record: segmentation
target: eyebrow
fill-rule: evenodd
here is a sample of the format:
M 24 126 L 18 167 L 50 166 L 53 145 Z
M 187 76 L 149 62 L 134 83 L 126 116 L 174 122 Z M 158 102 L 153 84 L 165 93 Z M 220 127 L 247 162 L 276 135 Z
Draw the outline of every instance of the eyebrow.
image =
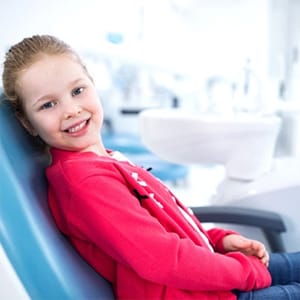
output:
M 47 94 L 45 95 L 44 95 L 39 98 L 34 102 L 32 106 L 35 107 L 39 103 L 48 99 L 54 98 L 53 95 L 54 94 Z M 83 78 L 79 78 L 77 79 L 76 79 L 72 81 L 68 84 L 68 88 L 70 88 L 75 85 L 84 80 Z
M 33 103 L 32 107 L 35 107 L 36 106 L 41 102 L 47 99 L 53 98 L 54 97 L 50 94 L 46 94 L 48 95 L 45 95 L 39 98 Z

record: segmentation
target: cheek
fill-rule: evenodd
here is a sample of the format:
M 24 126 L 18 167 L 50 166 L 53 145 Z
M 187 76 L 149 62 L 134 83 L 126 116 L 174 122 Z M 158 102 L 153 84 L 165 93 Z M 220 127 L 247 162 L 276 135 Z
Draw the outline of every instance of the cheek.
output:
M 38 116 L 35 112 L 28 109 L 29 108 L 25 106 L 24 110 L 24 114 L 26 118 L 26 123 L 27 123 L 29 128 L 31 129 L 29 130 L 36 133 L 33 135 L 39 135 L 40 124 L 43 124 L 44 120 L 44 119 Z
M 97 96 L 93 99 L 95 99 L 92 106 L 93 106 L 92 111 L 93 109 L 94 114 L 96 114 L 101 124 L 102 124 L 104 116 L 104 114 L 102 106 L 100 101 L 98 97 Z
M 23 117 L 23 115 L 20 117 L 17 116 L 19 120 L 23 126 L 30 134 L 34 136 L 38 135 L 37 132 L 36 128 L 37 128 L 34 120 L 29 115 L 25 113 Z
M 101 104 L 98 108 L 97 113 L 99 121 L 100 126 L 102 126 L 104 117 L 103 112 L 103 108 L 102 110 Z
M 103 119 L 103 109 L 101 105 L 99 103 L 96 107 L 97 112 Z
M 31 120 L 31 122 L 32 126 L 38 135 L 43 139 L 50 135 L 55 131 L 53 130 L 57 130 L 57 125 L 51 118 L 42 116 Z

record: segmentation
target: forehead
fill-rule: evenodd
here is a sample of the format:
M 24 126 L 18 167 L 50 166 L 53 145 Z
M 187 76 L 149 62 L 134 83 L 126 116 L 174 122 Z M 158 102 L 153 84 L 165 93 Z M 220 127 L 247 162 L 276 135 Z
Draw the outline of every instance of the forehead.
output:
M 35 94 L 45 93 L 43 92 L 49 93 L 53 89 L 65 86 L 66 85 L 75 80 L 82 78 L 87 78 L 87 75 L 83 67 L 80 62 L 73 57 L 69 55 L 48 55 L 41 57 L 28 67 L 20 72 L 17 83 L 17 89 L 19 90 L 20 94 L 24 96 L 28 94 L 28 93 L 33 96 L 37 96 Z
M 75 73 L 80 73 L 84 72 L 84 69 L 80 62 L 70 55 L 43 55 L 38 57 L 33 63 L 26 68 L 20 72 L 20 79 L 28 77 L 37 75 L 37 79 L 53 75 L 62 75 L 67 76 L 67 75 L 71 76 Z

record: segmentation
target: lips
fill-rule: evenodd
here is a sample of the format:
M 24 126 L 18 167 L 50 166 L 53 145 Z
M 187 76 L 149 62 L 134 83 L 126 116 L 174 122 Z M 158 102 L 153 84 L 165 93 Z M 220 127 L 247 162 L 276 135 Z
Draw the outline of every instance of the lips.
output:
M 72 127 L 67 130 L 67 132 L 72 133 L 78 132 L 79 131 L 86 125 L 87 121 L 85 121 L 81 123 L 80 124 L 75 126 L 76 127 Z
M 80 122 L 75 123 L 77 124 L 72 125 L 66 129 L 62 131 L 72 134 L 75 134 L 81 132 L 87 125 L 89 121 L 90 120 L 84 120 Z

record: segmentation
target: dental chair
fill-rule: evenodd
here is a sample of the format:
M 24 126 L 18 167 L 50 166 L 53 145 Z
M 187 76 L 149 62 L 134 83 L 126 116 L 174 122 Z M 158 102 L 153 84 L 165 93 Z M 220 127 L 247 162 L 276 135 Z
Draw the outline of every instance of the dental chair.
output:
M 44 170 L 48 162 L 48 156 L 42 153 L 33 143 L 32 138 L 16 121 L 7 101 L 1 95 L 0 104 L 0 237 L 1 244 L 5 253 L 30 299 L 52 300 L 57 299 L 61 300 L 88 299 L 114 299 L 114 295 L 110 284 L 93 270 L 76 252 L 70 245 L 63 235 L 59 233 L 48 210 L 47 201 L 47 186 L 44 174 Z M 264 231 L 269 242 L 272 251 L 285 251 L 281 239 L 281 233 L 285 231 L 285 226 L 279 215 L 270 212 L 226 207 L 195 207 L 193 212 L 204 222 L 231 223 L 259 227 Z
M 43 172 L 48 160 L 48 156 L 42 153 L 33 143 L 32 139 L 15 120 L 9 106 L 1 98 L 0 107 L 0 155 L 1 159 L 0 174 L 0 240 L 6 254 L 14 268 L 30 299 L 55 300 L 72 299 L 114 299 L 111 286 L 85 263 L 56 229 L 47 206 L 46 181 Z

